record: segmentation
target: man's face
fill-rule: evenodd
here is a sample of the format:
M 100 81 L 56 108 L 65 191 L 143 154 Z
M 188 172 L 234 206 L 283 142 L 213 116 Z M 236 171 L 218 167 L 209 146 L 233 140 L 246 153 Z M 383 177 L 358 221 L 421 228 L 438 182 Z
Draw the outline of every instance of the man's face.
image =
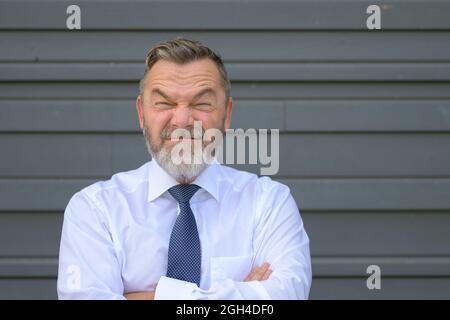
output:
M 214 62 L 209 59 L 203 59 L 184 64 L 177 64 L 173 62 L 161 60 L 155 64 L 147 75 L 143 95 L 137 98 L 136 105 L 141 129 L 143 129 L 152 154 L 157 158 L 158 153 L 164 153 L 166 158 L 177 141 L 171 141 L 170 135 L 173 130 L 180 128 L 188 130 L 192 133 L 195 121 L 201 121 L 203 131 L 213 128 L 223 131 L 229 128 L 231 119 L 232 101 L 226 101 L 226 95 L 218 69 Z M 164 168 L 167 163 L 160 163 Z M 169 160 L 165 158 L 163 162 Z

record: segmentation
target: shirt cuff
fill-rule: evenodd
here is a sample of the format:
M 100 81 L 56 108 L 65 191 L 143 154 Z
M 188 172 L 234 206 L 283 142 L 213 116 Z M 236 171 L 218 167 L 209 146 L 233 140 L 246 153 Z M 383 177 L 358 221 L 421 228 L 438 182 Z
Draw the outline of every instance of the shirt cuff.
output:
M 248 282 L 236 282 L 236 286 L 241 294 L 244 298 L 244 299 L 257 300 L 270 300 L 272 299 L 268 293 L 264 285 L 263 286 L 264 281 L 250 281 Z
M 164 276 L 161 276 L 155 291 L 155 300 L 191 300 L 195 299 L 195 293 L 198 288 L 196 284 Z

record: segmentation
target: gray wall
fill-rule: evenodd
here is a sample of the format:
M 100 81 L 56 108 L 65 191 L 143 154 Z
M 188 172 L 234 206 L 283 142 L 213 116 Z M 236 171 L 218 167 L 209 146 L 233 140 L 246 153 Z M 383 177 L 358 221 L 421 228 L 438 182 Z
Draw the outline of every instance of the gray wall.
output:
M 74 192 L 99 179 L 104 179 L 116 172 L 136 168 L 148 159 L 134 110 L 134 100 L 146 50 L 156 42 L 180 35 L 202 40 L 222 53 L 232 78 L 232 92 L 236 102 L 233 127 L 281 128 L 281 168 L 277 178 L 289 185 L 300 207 L 311 241 L 314 277 L 311 298 L 450 298 L 450 1 L 382 1 L 382 31 L 365 30 L 366 7 L 374 1 L 298 1 L 269 3 L 242 0 L 228 3 L 177 1 L 154 3 L 116 1 L 110 4 L 96 1 L 0 1 L 0 298 L 56 298 L 57 257 L 63 209 Z M 66 5 L 79 3 L 82 11 L 82 31 L 65 30 Z M 378 264 L 382 272 L 382 290 L 369 291 L 366 287 L 366 266 Z

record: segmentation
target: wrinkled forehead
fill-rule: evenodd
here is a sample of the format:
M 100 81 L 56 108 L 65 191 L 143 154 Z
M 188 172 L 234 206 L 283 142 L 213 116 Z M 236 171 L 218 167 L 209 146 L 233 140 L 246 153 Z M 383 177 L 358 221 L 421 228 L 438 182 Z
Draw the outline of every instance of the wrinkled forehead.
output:
M 221 78 L 217 67 L 214 62 L 209 59 L 203 59 L 183 64 L 179 64 L 174 62 L 163 60 L 158 61 L 151 69 L 147 75 L 146 90 L 158 88 L 172 94 L 182 93 L 187 94 L 194 94 L 205 88 L 210 88 L 213 90 L 221 90 Z

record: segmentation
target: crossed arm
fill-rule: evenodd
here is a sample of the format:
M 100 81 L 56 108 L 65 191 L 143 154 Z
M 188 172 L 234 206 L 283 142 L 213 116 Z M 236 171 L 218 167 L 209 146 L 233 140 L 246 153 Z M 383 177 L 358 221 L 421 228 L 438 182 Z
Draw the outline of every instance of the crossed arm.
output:
M 255 281 L 262 281 L 267 280 L 270 276 L 272 272 L 269 263 L 265 262 L 260 267 L 255 267 L 245 279 L 244 282 Z M 149 292 L 135 292 L 124 294 L 125 298 L 128 300 L 154 300 L 155 291 L 151 291 Z
M 253 231 L 253 256 L 254 265 L 259 265 L 242 281 L 229 278 L 213 282 L 208 289 L 199 288 L 194 284 L 161 276 L 156 290 L 158 299 L 269 299 L 307 299 L 311 283 L 311 275 L 309 241 L 296 205 L 287 187 L 272 193 L 259 204 L 261 208 L 255 209 L 259 213 Z M 105 214 L 92 201 L 81 193 L 72 199 L 65 213 L 60 252 L 58 279 L 58 298 L 63 299 L 151 299 L 155 297 L 155 292 L 125 292 L 121 272 L 117 261 L 115 248 L 111 240 Z M 82 281 L 74 282 L 74 274 L 70 271 L 72 266 L 77 266 L 83 273 Z M 95 267 L 90 261 L 96 261 Z M 109 267 L 109 272 L 102 271 Z

